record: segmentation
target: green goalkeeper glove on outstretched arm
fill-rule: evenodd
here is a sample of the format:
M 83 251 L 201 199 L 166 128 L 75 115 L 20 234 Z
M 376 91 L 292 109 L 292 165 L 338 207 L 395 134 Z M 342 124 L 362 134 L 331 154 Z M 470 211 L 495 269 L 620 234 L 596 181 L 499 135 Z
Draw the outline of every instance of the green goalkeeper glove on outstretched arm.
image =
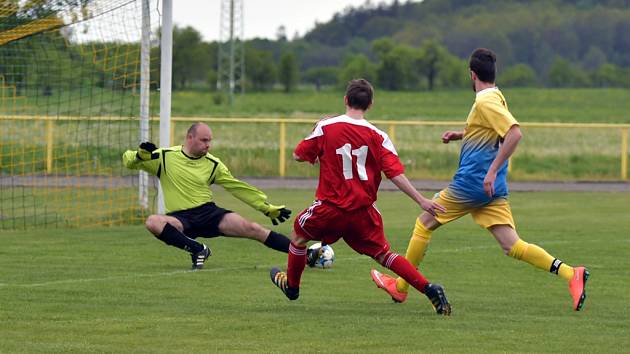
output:
M 266 216 L 270 218 L 273 224 L 277 226 L 279 221 L 281 223 L 290 218 L 291 210 L 287 209 L 284 204 L 278 206 L 265 203 L 269 208 L 263 212 Z
M 147 161 L 152 159 L 152 154 L 157 148 L 153 143 L 149 142 L 144 142 L 139 145 L 139 148 L 137 152 L 137 158 L 140 160 Z

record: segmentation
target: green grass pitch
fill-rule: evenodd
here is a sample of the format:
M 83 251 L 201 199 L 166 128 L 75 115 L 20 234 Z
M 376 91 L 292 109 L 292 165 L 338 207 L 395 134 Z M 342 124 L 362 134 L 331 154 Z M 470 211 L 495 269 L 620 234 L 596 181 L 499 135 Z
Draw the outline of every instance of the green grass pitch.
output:
M 338 259 L 331 270 L 305 270 L 300 300 L 289 302 L 267 279 L 270 266 L 286 264 L 286 257 L 251 240 L 220 238 L 206 240 L 214 252 L 203 271 L 189 272 L 190 259 L 185 253 L 155 240 L 141 225 L 87 230 L 63 229 L 0 233 L 0 352 L 148 353 L 335 352 L 442 352 L 467 353 L 518 352 L 624 352 L 630 345 L 628 274 L 630 249 L 628 208 L 630 197 L 627 193 L 514 193 L 510 199 L 520 234 L 526 241 L 539 244 L 553 255 L 571 264 L 585 264 L 592 270 L 584 312 L 572 312 L 566 283 L 557 277 L 505 256 L 491 236 L 466 217 L 435 232 L 431 246 L 421 269 L 430 280 L 443 284 L 454 309 L 450 319 L 435 315 L 427 299 L 414 292 L 404 304 L 395 304 L 370 281 L 369 269 L 380 266 L 368 258 L 354 253 L 342 242 L 333 245 Z M 401 193 L 382 192 L 378 202 L 393 249 L 403 254 L 418 208 Z M 285 203 L 296 213 L 311 203 L 313 191 L 269 190 L 271 202 Z M 219 189 L 216 194 L 219 204 L 266 224 L 266 219 Z M 276 229 L 288 234 L 291 223 L 282 225 Z

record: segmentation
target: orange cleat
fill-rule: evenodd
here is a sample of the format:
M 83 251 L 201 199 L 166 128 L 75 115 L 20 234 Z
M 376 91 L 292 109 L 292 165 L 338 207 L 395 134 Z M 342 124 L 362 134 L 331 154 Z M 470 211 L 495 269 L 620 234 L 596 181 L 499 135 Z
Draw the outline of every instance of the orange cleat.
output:
M 576 311 L 580 311 L 583 306 L 584 302 L 586 298 L 585 286 L 588 279 L 590 275 L 589 271 L 584 267 L 574 267 L 574 274 L 573 278 L 569 282 L 569 288 L 571 296 L 573 299 L 573 309 Z
M 378 287 L 382 289 L 388 293 L 391 297 L 394 302 L 401 303 L 405 301 L 407 297 L 408 293 L 398 291 L 396 285 L 396 279 L 388 275 L 382 273 L 372 268 L 371 273 L 371 277 Z

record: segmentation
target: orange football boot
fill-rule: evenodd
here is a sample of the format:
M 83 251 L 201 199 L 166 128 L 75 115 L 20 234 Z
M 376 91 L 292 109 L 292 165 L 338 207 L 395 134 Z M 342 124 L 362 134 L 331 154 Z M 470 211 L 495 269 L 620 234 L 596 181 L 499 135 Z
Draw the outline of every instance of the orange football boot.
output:
M 371 272 L 371 276 L 373 280 L 377 286 L 385 291 L 391 296 L 392 300 L 398 303 L 403 303 L 406 299 L 408 294 L 405 292 L 401 292 L 397 290 L 396 283 L 396 279 L 386 274 L 384 274 L 372 268 Z
M 586 298 L 585 286 L 588 279 L 590 275 L 589 271 L 584 267 L 574 267 L 574 274 L 573 278 L 569 282 L 569 288 L 571 296 L 573 299 L 573 309 L 576 311 L 580 311 L 583 306 L 584 302 Z

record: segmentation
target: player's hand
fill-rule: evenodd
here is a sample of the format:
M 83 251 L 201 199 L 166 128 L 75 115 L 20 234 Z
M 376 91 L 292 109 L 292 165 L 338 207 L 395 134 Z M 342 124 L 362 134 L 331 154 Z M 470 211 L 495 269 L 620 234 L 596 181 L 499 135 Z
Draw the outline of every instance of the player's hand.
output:
M 421 204 L 421 208 L 430 214 L 434 216 L 439 212 L 441 213 L 445 213 L 447 211 L 445 207 L 434 201 L 429 199 L 425 199 Z
M 483 187 L 486 194 L 487 195 L 491 198 L 493 197 L 495 192 L 494 187 L 495 182 L 496 178 L 496 172 L 494 172 L 488 171 L 488 172 L 485 177 L 483 183 Z
M 137 155 L 138 159 L 145 161 L 151 160 L 152 154 L 157 148 L 153 143 L 149 142 L 144 142 L 139 145 L 139 150 L 138 148 Z
M 456 131 L 447 131 L 443 133 L 441 138 L 444 144 L 448 144 L 450 141 L 457 140 L 461 139 L 461 133 Z
M 269 217 L 274 225 L 278 225 L 279 221 L 281 223 L 290 218 L 291 210 L 288 209 L 283 205 L 276 206 L 276 205 L 267 204 L 269 209 L 263 213 L 268 217 Z

